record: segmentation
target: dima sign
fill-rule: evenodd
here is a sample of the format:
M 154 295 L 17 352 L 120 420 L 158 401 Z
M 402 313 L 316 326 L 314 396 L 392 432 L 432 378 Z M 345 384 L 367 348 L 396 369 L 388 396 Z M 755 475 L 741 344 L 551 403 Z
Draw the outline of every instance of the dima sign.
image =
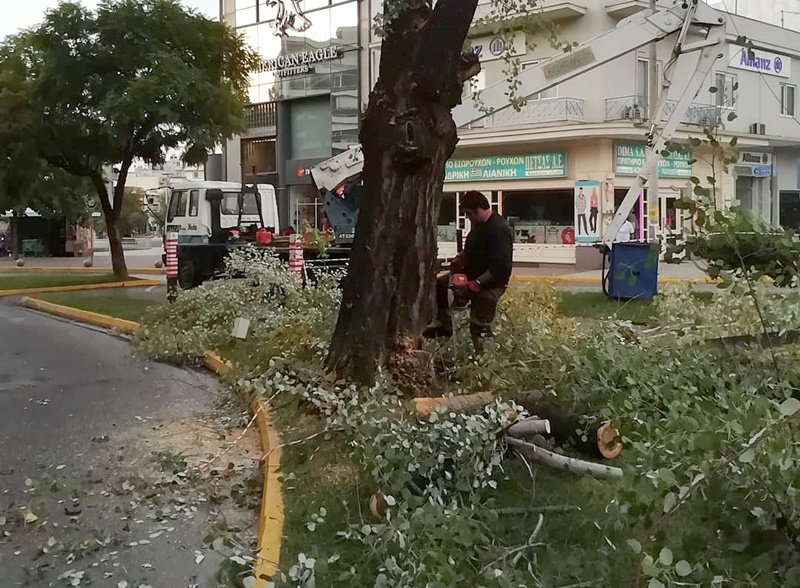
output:
M 306 73 L 310 72 L 310 65 L 319 62 L 337 59 L 340 57 L 339 48 L 334 46 L 330 46 L 313 51 L 307 51 L 281 56 L 274 59 L 263 60 L 258 67 L 258 72 L 275 72 L 276 75 L 281 77 Z

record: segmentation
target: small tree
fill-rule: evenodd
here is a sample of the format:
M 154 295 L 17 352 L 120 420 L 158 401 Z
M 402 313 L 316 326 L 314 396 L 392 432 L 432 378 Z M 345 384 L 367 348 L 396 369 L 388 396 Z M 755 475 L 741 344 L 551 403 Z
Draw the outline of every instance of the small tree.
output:
M 80 219 L 86 212 L 84 197 L 92 191 L 91 185 L 84 179 L 73 176 L 47 162 L 40 156 L 35 142 L 29 131 L 35 119 L 28 102 L 30 82 L 24 75 L 25 70 L 24 63 L 5 47 L 0 47 L 0 112 L 4 113 L 0 118 L 0 212 L 12 211 L 20 216 L 28 207 L 45 216 L 62 216 L 72 221 Z
M 94 13 L 70 1 L 47 13 L 40 27 L 6 41 L 6 53 L 22 66 L 14 71 L 28 81 L 27 103 L 32 115 L 28 129 L 41 158 L 69 173 L 89 180 L 98 196 L 107 226 L 114 274 L 122 278 L 127 276 L 118 221 L 123 209 L 127 176 L 134 159 L 161 164 L 168 149 L 185 148 L 184 159 L 189 163 L 204 163 L 209 149 L 242 130 L 249 78 L 258 58 L 232 28 L 185 9 L 175 0 L 104 0 Z M 103 169 L 113 165 L 119 168 L 118 182 L 110 195 Z M 8 115 L 0 111 L 0 119 Z

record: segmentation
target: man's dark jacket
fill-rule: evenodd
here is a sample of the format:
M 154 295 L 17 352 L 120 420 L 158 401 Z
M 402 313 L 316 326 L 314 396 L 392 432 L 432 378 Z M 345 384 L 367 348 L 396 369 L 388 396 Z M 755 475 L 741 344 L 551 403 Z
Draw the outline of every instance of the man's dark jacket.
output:
M 484 224 L 474 223 L 467 237 L 462 255 L 464 267 L 464 272 L 470 280 L 480 279 L 482 288 L 496 288 L 506 286 L 509 282 L 512 272 L 513 236 L 510 227 L 504 218 L 494 212 Z

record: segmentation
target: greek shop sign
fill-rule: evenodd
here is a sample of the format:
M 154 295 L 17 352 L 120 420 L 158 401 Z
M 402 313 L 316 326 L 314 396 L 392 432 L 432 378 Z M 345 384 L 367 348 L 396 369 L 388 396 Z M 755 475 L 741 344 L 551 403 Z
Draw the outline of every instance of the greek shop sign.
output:
M 258 69 L 259 72 L 273 72 L 280 77 L 309 73 L 311 65 L 318 62 L 334 60 L 340 58 L 339 47 L 331 46 L 312 51 L 306 51 L 280 56 L 274 59 L 266 59 L 261 62 Z
M 506 156 L 497 156 L 469 159 L 450 159 L 446 164 L 446 171 L 445 182 L 461 182 L 495 180 L 513 180 L 562 177 L 567 176 L 566 161 L 566 152 L 550 152 L 537 154 Z
M 645 162 L 646 151 L 644 145 L 630 144 L 617 144 L 615 152 L 615 171 L 618 176 L 637 176 Z M 691 156 L 680 153 L 672 153 L 659 162 L 659 177 L 690 178 L 692 174 Z
M 790 78 L 791 74 L 791 58 L 787 56 L 783 56 L 763 51 L 754 50 L 730 44 L 729 49 L 730 53 L 729 66 L 733 68 L 750 71 L 762 74 L 786 78 Z

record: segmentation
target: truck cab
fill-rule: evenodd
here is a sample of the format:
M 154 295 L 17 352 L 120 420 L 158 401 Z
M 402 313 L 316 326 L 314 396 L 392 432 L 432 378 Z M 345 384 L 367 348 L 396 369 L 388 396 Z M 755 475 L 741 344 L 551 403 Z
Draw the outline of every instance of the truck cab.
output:
M 259 229 L 264 229 L 276 234 L 280 229 L 275 190 L 272 185 L 246 185 L 230 182 L 186 181 L 169 186 L 165 224 L 165 236 L 170 233 L 178 233 L 178 280 L 182 288 L 187 289 L 198 285 L 221 271 L 224 266 L 225 256 L 232 246 L 254 240 Z

